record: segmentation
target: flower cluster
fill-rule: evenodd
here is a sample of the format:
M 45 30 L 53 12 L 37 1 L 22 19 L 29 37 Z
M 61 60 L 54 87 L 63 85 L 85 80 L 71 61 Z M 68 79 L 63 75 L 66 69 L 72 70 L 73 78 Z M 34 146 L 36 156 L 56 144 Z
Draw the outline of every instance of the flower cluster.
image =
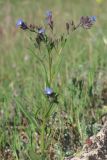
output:
M 79 23 L 76 25 L 75 25 L 74 21 L 68 22 L 66 22 L 66 29 L 68 34 L 71 32 L 69 31 L 73 31 L 80 27 L 84 28 L 85 29 L 90 29 L 95 22 L 96 20 L 96 16 L 82 16 L 80 19 Z
M 49 86 L 51 86 L 52 72 L 52 57 L 51 52 L 53 49 L 57 50 L 59 44 L 60 47 L 64 46 L 67 40 L 67 37 L 65 33 L 63 34 L 59 37 L 58 38 L 54 37 L 54 34 L 51 34 L 49 35 L 50 32 L 47 32 L 47 29 L 50 29 L 52 32 L 55 26 L 54 25 L 53 17 L 52 12 L 53 11 L 48 11 L 47 10 L 45 19 L 46 25 L 42 26 L 36 26 L 33 24 L 28 25 L 21 19 L 18 20 L 16 24 L 16 27 L 20 27 L 23 30 L 28 30 L 32 32 L 36 35 L 34 43 L 35 47 L 39 48 L 40 50 L 41 44 L 41 43 L 45 43 L 44 44 L 46 48 L 48 53 L 49 67 L 49 75 L 46 76 L 49 77 L 48 83 L 49 85 L 46 84 L 47 87 L 45 89 L 44 92 L 47 97 L 48 98 L 50 102 L 58 103 L 57 97 L 58 99 L 58 94 L 55 93 L 51 87 L 48 87 Z M 76 30 L 80 27 L 81 27 L 85 29 L 90 29 L 92 27 L 96 20 L 96 17 L 94 16 L 82 16 L 77 24 L 74 23 L 74 21 L 66 22 L 65 27 L 67 35 L 68 34 L 71 32 Z M 47 24 L 47 27 L 43 27 L 46 26 Z
M 88 16 L 84 17 L 83 15 L 80 20 L 80 24 L 83 28 L 87 29 L 91 28 L 95 21 L 96 21 L 96 17 L 94 16 L 89 16 L 91 17 Z

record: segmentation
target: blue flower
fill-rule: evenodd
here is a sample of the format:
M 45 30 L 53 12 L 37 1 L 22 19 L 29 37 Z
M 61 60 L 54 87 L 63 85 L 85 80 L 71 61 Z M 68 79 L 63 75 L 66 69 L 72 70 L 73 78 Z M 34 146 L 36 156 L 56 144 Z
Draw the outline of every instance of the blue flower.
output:
M 96 16 L 91 16 L 90 18 L 92 22 L 95 22 L 96 20 Z
M 18 19 L 18 21 L 16 23 L 16 27 L 18 27 L 22 25 L 23 21 L 22 19 Z
M 39 34 L 45 34 L 45 29 L 43 28 L 39 28 L 38 31 Z
M 44 90 L 45 95 L 49 98 L 48 99 L 51 103 L 55 103 L 58 104 L 58 94 L 54 92 L 52 88 L 48 87 L 47 86 Z
M 52 95 L 53 93 L 53 92 L 52 88 L 47 87 L 44 89 L 44 93 L 48 96 Z
M 24 30 L 28 29 L 27 25 L 26 25 L 22 19 L 18 19 L 18 21 L 16 23 L 16 27 L 20 27 Z
M 52 17 L 52 11 L 46 11 L 46 16 L 47 18 Z

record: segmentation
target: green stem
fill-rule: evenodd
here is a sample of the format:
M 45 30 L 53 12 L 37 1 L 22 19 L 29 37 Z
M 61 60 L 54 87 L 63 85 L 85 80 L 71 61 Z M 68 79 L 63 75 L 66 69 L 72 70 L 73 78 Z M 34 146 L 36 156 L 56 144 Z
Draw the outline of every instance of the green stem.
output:
M 30 48 L 30 50 L 32 53 L 41 64 L 44 70 L 45 74 L 45 76 L 46 84 L 49 85 L 48 76 L 46 67 L 43 61 L 39 56 L 34 53 L 36 52 L 33 52 Z
M 52 83 L 54 79 L 59 70 L 59 67 L 60 63 L 59 62 L 61 58 L 60 56 L 63 49 L 63 48 L 62 46 L 58 52 L 58 56 L 56 62 L 57 68 L 53 73 L 53 74 L 51 78 Z M 58 65 L 58 63 L 59 63 L 59 64 Z
M 45 131 L 48 119 L 50 115 L 50 112 L 52 108 L 53 104 L 50 104 L 49 109 L 47 110 L 45 110 L 43 117 L 43 122 L 41 132 L 41 148 L 42 158 L 46 157 L 45 156 L 45 154 L 46 144 L 45 146 L 46 142 L 45 135 Z
M 51 56 L 51 52 L 49 52 L 49 79 L 50 85 L 51 87 L 52 75 L 52 61 Z

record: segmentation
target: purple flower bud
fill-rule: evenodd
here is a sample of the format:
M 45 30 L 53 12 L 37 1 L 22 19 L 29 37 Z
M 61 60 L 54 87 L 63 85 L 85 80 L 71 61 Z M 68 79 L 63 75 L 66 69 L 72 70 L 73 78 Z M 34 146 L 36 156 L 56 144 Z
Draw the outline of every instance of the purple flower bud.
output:
M 53 29 L 53 24 L 52 15 L 52 11 L 47 11 L 46 14 L 46 22 L 50 27 L 52 31 Z
M 66 24 L 66 28 L 68 35 L 69 33 L 70 26 L 68 22 Z
M 16 27 L 19 27 L 23 29 L 24 30 L 28 29 L 27 25 L 24 23 L 22 19 L 18 19 L 18 21 L 16 23 Z
M 47 86 L 44 90 L 44 93 L 48 96 L 52 95 L 54 93 L 52 89 L 48 87 Z

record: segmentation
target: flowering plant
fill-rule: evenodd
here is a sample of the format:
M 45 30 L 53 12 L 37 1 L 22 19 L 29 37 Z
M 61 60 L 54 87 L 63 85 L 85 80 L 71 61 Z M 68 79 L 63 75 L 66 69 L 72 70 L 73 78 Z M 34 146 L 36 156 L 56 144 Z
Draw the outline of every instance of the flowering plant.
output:
M 29 25 L 26 23 L 21 19 L 18 20 L 16 24 L 16 27 L 18 27 L 25 31 L 29 31 L 33 33 L 35 35 L 35 39 L 33 41 L 34 46 L 38 49 L 40 53 L 39 55 L 35 54 L 35 56 L 39 62 L 40 62 L 44 69 L 45 77 L 45 81 L 44 94 L 49 103 L 48 102 L 49 105 L 45 111 L 43 115 L 42 122 L 41 141 L 42 141 L 41 148 L 41 152 L 44 157 L 46 147 L 45 146 L 45 139 L 46 141 L 45 134 L 46 130 L 48 121 L 51 114 L 51 112 L 53 104 L 58 104 L 59 100 L 58 101 L 58 96 L 59 94 L 55 92 L 54 87 L 54 81 L 56 78 L 57 74 L 59 71 L 61 62 L 62 52 L 63 49 L 66 44 L 71 33 L 75 31 L 81 27 L 84 29 L 89 29 L 92 27 L 96 20 L 96 17 L 94 16 L 82 16 L 77 24 L 74 23 L 74 21 L 66 22 L 65 25 L 65 33 L 62 33 L 59 38 L 54 36 L 55 24 L 53 18 L 52 11 L 47 11 L 46 14 L 45 21 L 45 25 L 43 26 L 35 25 L 31 24 Z M 48 62 L 48 65 L 46 64 L 44 59 L 45 58 L 41 59 L 41 50 L 44 49 L 42 45 L 43 44 L 44 45 L 47 53 L 46 54 Z M 56 55 L 53 55 L 53 51 L 57 53 Z M 54 59 L 54 63 L 53 61 Z

